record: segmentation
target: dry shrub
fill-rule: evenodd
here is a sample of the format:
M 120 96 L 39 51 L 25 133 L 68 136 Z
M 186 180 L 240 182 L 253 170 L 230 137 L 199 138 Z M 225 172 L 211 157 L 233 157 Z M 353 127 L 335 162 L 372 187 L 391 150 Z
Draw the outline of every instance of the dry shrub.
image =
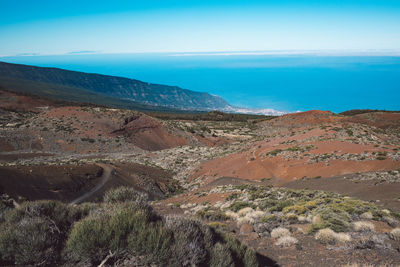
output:
M 293 245 L 298 243 L 298 240 L 296 238 L 289 236 L 283 236 L 279 238 L 278 238 L 276 242 L 275 241 L 275 245 L 283 247 L 289 247 Z
M 253 208 L 249 207 L 246 207 L 241 209 L 237 212 L 240 217 L 244 217 L 245 216 L 249 213 L 254 212 Z
M 400 241 L 400 228 L 397 228 L 393 229 L 390 233 L 390 235 L 389 235 L 391 239 L 398 241 Z
M 280 227 L 273 229 L 271 232 L 271 237 L 276 239 L 281 237 L 290 236 L 290 231 L 288 229 L 281 227 Z
M 315 236 L 315 239 L 320 241 L 321 243 L 328 244 L 342 243 L 349 242 L 351 241 L 351 237 L 349 234 L 345 233 L 337 233 L 332 230 L 328 228 L 326 228 L 318 231 Z
M 373 219 L 373 214 L 370 212 L 366 212 L 362 214 L 361 213 L 360 218 L 365 220 L 369 220 Z
M 147 196 L 144 194 L 139 192 L 132 188 L 124 186 L 123 186 L 109 190 L 105 195 L 104 198 L 104 202 L 111 204 L 114 203 L 131 202 L 129 201 L 134 202 L 147 201 Z
M 374 224 L 370 222 L 364 221 L 356 221 L 358 222 L 353 222 L 352 225 L 353 229 L 358 232 L 367 231 L 371 231 L 372 233 L 375 229 Z

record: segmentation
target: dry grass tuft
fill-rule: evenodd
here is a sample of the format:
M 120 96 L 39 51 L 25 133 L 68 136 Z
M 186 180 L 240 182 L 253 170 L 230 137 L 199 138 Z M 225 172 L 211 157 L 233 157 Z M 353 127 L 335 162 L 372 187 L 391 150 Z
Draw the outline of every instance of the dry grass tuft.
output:
M 249 213 L 250 213 L 254 212 L 253 208 L 249 207 L 245 207 L 247 208 L 243 208 L 238 211 L 238 215 L 241 217 L 243 217 L 247 215 Z
M 365 231 L 369 231 L 374 232 L 375 228 L 374 224 L 370 222 L 364 221 L 359 221 L 352 223 L 352 226 L 355 231 L 360 232 Z
M 238 219 L 239 215 L 236 213 L 232 211 L 229 210 L 225 212 L 225 215 L 229 217 L 234 219 Z
M 374 217 L 373 216 L 371 212 L 364 212 L 366 213 L 363 213 L 359 216 L 363 219 L 366 220 L 370 220 Z
M 320 215 L 317 215 L 313 217 L 312 220 L 312 224 L 321 224 L 322 223 L 322 219 Z
M 290 231 L 288 229 L 281 227 L 280 227 L 273 229 L 271 232 L 271 237 L 276 239 L 282 237 L 290 236 Z
M 393 229 L 390 233 L 390 238 L 397 241 L 400 241 L 400 228 L 397 228 Z
M 349 242 L 351 241 L 351 237 L 349 234 L 345 233 L 337 233 L 332 230 L 328 228 L 326 228 L 318 231 L 315 236 L 315 239 L 321 241 L 319 242 L 327 244 L 344 243 Z
M 298 243 L 298 240 L 296 238 L 289 236 L 283 236 L 279 238 L 278 239 L 275 243 L 275 245 L 283 247 L 289 247 L 293 245 Z

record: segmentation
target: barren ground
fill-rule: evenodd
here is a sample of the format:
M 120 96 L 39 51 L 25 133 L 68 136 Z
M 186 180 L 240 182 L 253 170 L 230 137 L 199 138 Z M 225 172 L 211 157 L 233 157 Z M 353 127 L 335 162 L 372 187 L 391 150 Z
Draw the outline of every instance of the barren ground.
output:
M 399 241 L 392 238 L 390 232 L 399 225 L 400 199 L 400 113 L 371 113 L 352 116 L 343 116 L 324 111 L 313 111 L 291 114 L 264 121 L 212 121 L 162 120 L 134 111 L 92 107 L 56 105 L 51 102 L 0 91 L 0 193 L 6 193 L 16 200 L 58 199 L 67 202 L 77 199 L 81 201 L 97 201 L 109 188 L 126 185 L 148 194 L 156 210 L 165 215 L 172 214 L 196 217 L 232 233 L 269 259 L 266 266 L 339 266 L 356 263 L 400 265 Z M 325 244 L 316 239 L 311 227 L 316 227 L 318 218 L 329 207 L 329 212 L 343 212 L 332 206 L 336 202 L 349 216 L 345 231 L 351 240 L 345 243 Z M 298 242 L 286 246 L 276 244 L 277 240 L 270 235 L 273 227 L 285 227 Z M 352 225 L 361 219 L 374 225 L 374 231 L 358 232 Z M 358 212 L 357 205 L 366 209 Z

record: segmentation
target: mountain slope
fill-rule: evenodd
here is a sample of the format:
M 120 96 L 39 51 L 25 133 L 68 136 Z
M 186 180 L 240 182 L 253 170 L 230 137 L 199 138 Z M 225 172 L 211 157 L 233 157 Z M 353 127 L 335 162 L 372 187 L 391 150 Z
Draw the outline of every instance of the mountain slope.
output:
M 131 79 L 119 77 L 71 71 L 54 68 L 47 68 L 0 62 L 0 82 L 4 79 L 18 79 L 77 88 L 101 94 L 106 96 L 134 101 L 145 104 L 190 110 L 203 110 L 224 109 L 230 106 L 225 100 L 220 97 L 201 92 L 197 92 L 177 87 L 157 84 L 153 84 Z
M 0 76 L 0 91 L 3 90 L 15 92 L 19 94 L 26 94 L 30 96 L 43 97 L 50 100 L 73 102 L 77 103 L 79 105 L 86 104 L 91 104 L 116 108 L 152 112 L 156 111 L 161 112 L 182 112 L 180 110 L 168 107 L 158 106 L 151 105 L 124 99 L 120 99 L 108 96 L 91 91 L 79 88 L 57 84 L 34 81 L 15 78 L 3 77 Z

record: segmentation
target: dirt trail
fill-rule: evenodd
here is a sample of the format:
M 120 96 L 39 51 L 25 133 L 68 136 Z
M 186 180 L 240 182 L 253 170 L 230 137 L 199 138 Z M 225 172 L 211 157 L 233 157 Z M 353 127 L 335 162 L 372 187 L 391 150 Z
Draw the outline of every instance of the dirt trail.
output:
M 114 169 L 108 165 L 100 163 L 98 163 L 96 164 L 102 168 L 103 168 L 103 173 L 101 177 L 101 181 L 93 188 L 92 189 L 81 196 L 71 201 L 70 204 L 78 204 L 82 202 L 90 197 L 98 191 L 105 185 L 107 181 L 109 181 L 112 175 Z

